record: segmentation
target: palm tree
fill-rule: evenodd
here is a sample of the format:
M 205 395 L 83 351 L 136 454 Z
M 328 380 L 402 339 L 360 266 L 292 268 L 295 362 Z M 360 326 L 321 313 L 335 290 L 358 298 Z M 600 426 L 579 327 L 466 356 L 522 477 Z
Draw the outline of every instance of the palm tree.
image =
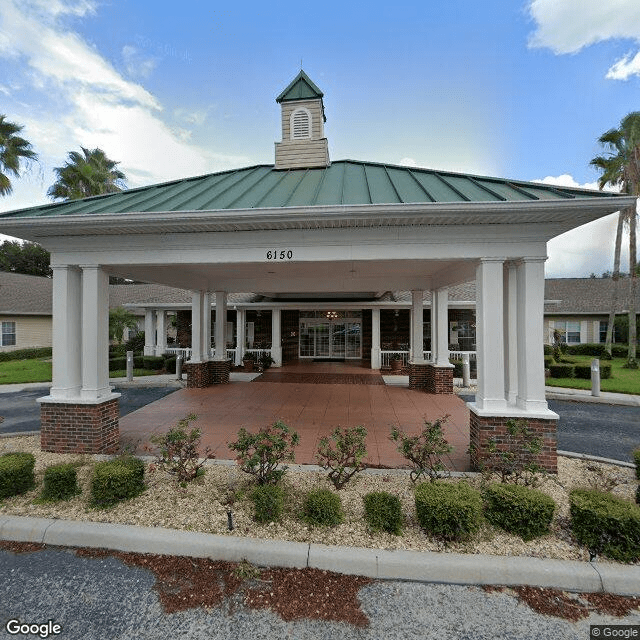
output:
M 603 134 L 598 141 L 606 149 L 606 155 L 593 158 L 589 164 L 598 168 L 602 173 L 598 183 L 601 190 L 608 184 L 619 187 L 621 192 L 636 196 L 640 195 L 640 112 L 631 112 L 623 118 L 618 129 L 612 129 Z M 617 282 L 619 278 L 621 234 L 623 224 L 627 224 L 629 228 L 629 343 L 627 367 L 637 369 L 636 352 L 636 312 L 635 307 L 637 284 L 636 266 L 637 262 L 636 234 L 637 224 L 636 203 L 619 213 L 618 231 L 616 237 L 615 259 L 618 263 L 614 265 L 612 303 L 607 333 L 607 351 L 611 354 L 610 332 L 612 328 L 617 300 Z
M 125 328 L 130 329 L 137 329 L 138 327 L 137 319 L 134 314 L 122 307 L 117 307 L 109 311 L 109 337 L 118 344 L 122 343 Z
M 7 173 L 19 178 L 20 164 L 22 160 L 37 160 L 37 154 L 33 151 L 30 143 L 23 138 L 17 135 L 24 127 L 7 120 L 5 115 L 0 115 L 0 195 L 9 195 L 12 191 L 11 181 Z
M 53 199 L 73 200 L 96 195 L 119 192 L 126 188 L 124 173 L 116 168 L 119 163 L 109 159 L 101 149 L 97 148 L 91 150 L 81 147 L 82 152 L 72 151 L 68 153 L 68 159 L 64 166 L 55 168 L 57 180 L 48 190 L 47 195 Z

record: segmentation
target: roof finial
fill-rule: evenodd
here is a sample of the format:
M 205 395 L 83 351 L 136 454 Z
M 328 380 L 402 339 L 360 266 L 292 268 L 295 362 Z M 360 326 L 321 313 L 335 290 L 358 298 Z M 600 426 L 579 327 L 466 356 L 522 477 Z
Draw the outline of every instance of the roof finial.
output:
M 304 69 L 303 68 L 303 59 L 301 56 L 300 65 L 300 70 Z

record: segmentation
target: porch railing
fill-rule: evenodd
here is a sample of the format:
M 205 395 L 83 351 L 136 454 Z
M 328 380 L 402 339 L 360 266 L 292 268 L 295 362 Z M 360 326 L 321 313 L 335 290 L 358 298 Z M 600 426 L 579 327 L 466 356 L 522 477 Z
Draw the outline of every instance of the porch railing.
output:
M 402 363 L 403 368 L 409 364 L 410 356 L 410 351 L 402 350 L 394 350 L 390 351 L 386 350 L 380 350 L 381 360 L 381 368 L 391 368 L 391 360 L 400 359 Z M 476 360 L 476 351 L 449 351 L 449 360 L 462 362 L 464 354 L 469 355 L 470 362 Z M 431 351 L 424 351 L 423 356 L 425 360 L 429 361 L 432 355 Z
M 271 356 L 271 350 L 270 348 L 268 349 L 246 349 L 244 350 L 244 354 L 245 354 L 249 353 L 254 355 L 255 360 L 259 361 L 265 354 Z
M 180 348 L 172 347 L 166 349 L 165 352 L 174 354 L 177 356 L 181 354 L 185 362 L 191 358 L 192 350 L 191 348 Z

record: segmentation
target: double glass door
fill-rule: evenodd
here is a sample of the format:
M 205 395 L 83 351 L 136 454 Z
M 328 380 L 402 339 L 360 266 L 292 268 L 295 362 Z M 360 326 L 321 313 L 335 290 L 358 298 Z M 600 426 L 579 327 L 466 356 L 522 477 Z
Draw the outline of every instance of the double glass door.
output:
M 338 358 L 361 358 L 361 320 L 356 318 L 300 318 L 300 331 L 299 356 L 304 357 L 333 359 Z

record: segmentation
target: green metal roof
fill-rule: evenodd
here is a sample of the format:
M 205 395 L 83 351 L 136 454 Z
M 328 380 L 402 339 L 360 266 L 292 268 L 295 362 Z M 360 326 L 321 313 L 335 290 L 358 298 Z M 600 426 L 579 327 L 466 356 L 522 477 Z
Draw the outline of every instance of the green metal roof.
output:
M 487 202 L 558 201 L 586 198 L 612 198 L 614 194 L 528 182 L 352 160 L 335 161 L 327 168 L 276 170 L 273 165 L 260 165 L 190 178 L 67 202 L 54 203 L 0 214 L 0 220 L 31 217 L 54 217 L 74 214 L 202 211 L 342 205 Z
M 285 101 L 302 100 L 307 99 L 322 98 L 324 94 L 310 79 L 302 69 L 294 79 L 276 99 L 276 102 L 280 103 Z

